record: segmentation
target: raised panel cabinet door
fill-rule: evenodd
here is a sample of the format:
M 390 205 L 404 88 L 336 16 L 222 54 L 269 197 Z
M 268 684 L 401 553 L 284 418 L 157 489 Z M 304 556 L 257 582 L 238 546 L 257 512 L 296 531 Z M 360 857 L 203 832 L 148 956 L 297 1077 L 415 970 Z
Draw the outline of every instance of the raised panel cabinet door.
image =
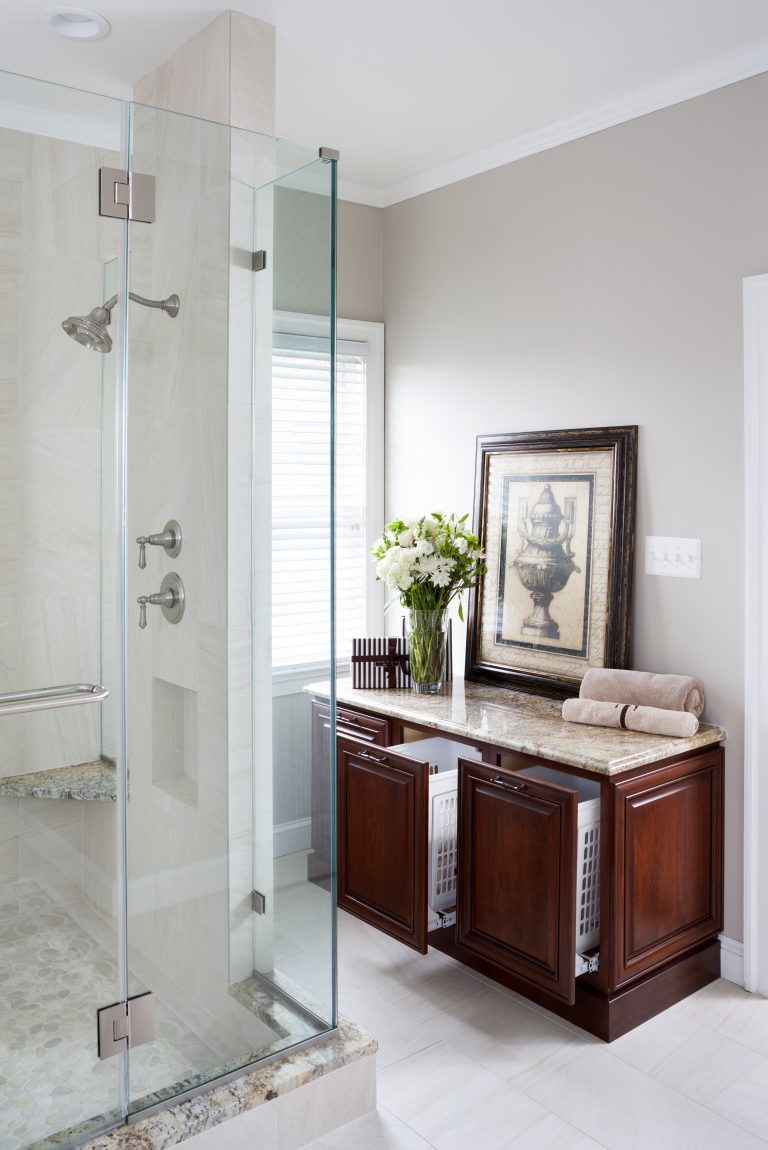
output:
M 614 986 L 618 986 L 671 960 L 702 941 L 715 937 L 722 928 L 723 890 L 723 751 L 718 748 L 654 773 L 616 785 L 615 814 L 616 903 L 613 919 L 621 935 L 614 941 Z
M 428 764 L 381 748 L 365 747 L 355 740 L 340 736 L 337 742 L 338 866 L 338 905 L 422 953 L 427 951 L 428 799 Z
M 528 983 L 544 989 L 570 1005 L 575 1001 L 575 963 L 577 794 L 572 790 L 483 764 L 459 760 L 459 840 L 457 941 L 463 946 Z
M 330 705 L 326 699 L 314 699 L 312 705 L 312 804 L 311 851 L 307 858 L 307 880 L 329 889 L 332 869 L 330 854 L 331 848 L 331 767 L 330 758 L 331 734 Z M 388 719 L 337 707 L 337 733 L 352 736 L 383 747 L 390 741 L 389 734 L 390 728 Z

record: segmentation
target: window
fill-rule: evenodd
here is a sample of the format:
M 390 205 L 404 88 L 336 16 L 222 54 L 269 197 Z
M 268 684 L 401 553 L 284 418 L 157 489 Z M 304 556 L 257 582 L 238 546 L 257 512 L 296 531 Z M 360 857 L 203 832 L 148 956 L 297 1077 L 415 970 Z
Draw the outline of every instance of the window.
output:
M 330 542 L 330 363 L 327 338 L 317 317 L 280 315 L 273 341 L 272 420 L 272 673 L 327 668 L 329 658 Z M 337 658 L 347 660 L 353 638 L 382 628 L 383 594 L 374 580 L 368 549 L 383 526 L 383 330 L 381 325 L 338 321 L 336 388 L 336 563 Z

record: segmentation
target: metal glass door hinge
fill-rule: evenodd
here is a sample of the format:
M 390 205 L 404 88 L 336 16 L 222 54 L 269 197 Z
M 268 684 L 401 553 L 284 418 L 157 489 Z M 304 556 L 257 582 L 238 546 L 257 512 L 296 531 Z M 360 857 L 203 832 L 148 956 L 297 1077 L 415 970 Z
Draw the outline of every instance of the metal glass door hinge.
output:
M 148 992 L 97 1010 L 98 1054 L 99 1060 L 104 1060 L 127 1050 L 153 1041 L 156 1036 L 155 1013 L 155 996 L 153 992 Z
M 99 173 L 99 212 L 101 216 L 123 219 L 139 222 L 153 223 L 156 219 L 155 188 L 156 181 L 154 176 L 133 172 L 110 168 L 100 168 Z

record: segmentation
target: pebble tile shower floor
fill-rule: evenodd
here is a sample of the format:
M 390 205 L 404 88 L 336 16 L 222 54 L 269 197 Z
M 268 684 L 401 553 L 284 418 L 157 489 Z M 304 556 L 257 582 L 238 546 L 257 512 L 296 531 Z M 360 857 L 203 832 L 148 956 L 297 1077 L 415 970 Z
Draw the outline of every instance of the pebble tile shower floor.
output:
M 96 1061 L 96 1005 L 107 1005 L 116 999 L 117 969 L 115 958 L 88 934 L 74 916 L 75 907 L 58 907 L 51 896 L 37 883 L 29 879 L 0 890 L 0 1115 L 0 1150 L 19 1150 L 93 1116 L 113 1112 L 118 1102 L 119 1060 Z M 219 1061 L 209 1047 L 161 1002 L 158 1013 L 158 1040 L 134 1070 L 133 1096 L 143 1096 Z

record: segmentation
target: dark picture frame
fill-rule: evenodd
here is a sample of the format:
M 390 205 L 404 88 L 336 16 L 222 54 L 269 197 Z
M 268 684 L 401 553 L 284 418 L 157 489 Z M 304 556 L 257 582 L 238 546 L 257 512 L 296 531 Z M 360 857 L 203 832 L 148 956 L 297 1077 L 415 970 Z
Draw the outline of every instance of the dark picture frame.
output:
M 477 437 L 473 527 L 486 554 L 488 571 L 469 595 L 465 679 L 562 698 L 578 694 L 582 677 L 591 666 L 627 668 L 630 659 L 638 426 L 622 426 L 511 433 Z

